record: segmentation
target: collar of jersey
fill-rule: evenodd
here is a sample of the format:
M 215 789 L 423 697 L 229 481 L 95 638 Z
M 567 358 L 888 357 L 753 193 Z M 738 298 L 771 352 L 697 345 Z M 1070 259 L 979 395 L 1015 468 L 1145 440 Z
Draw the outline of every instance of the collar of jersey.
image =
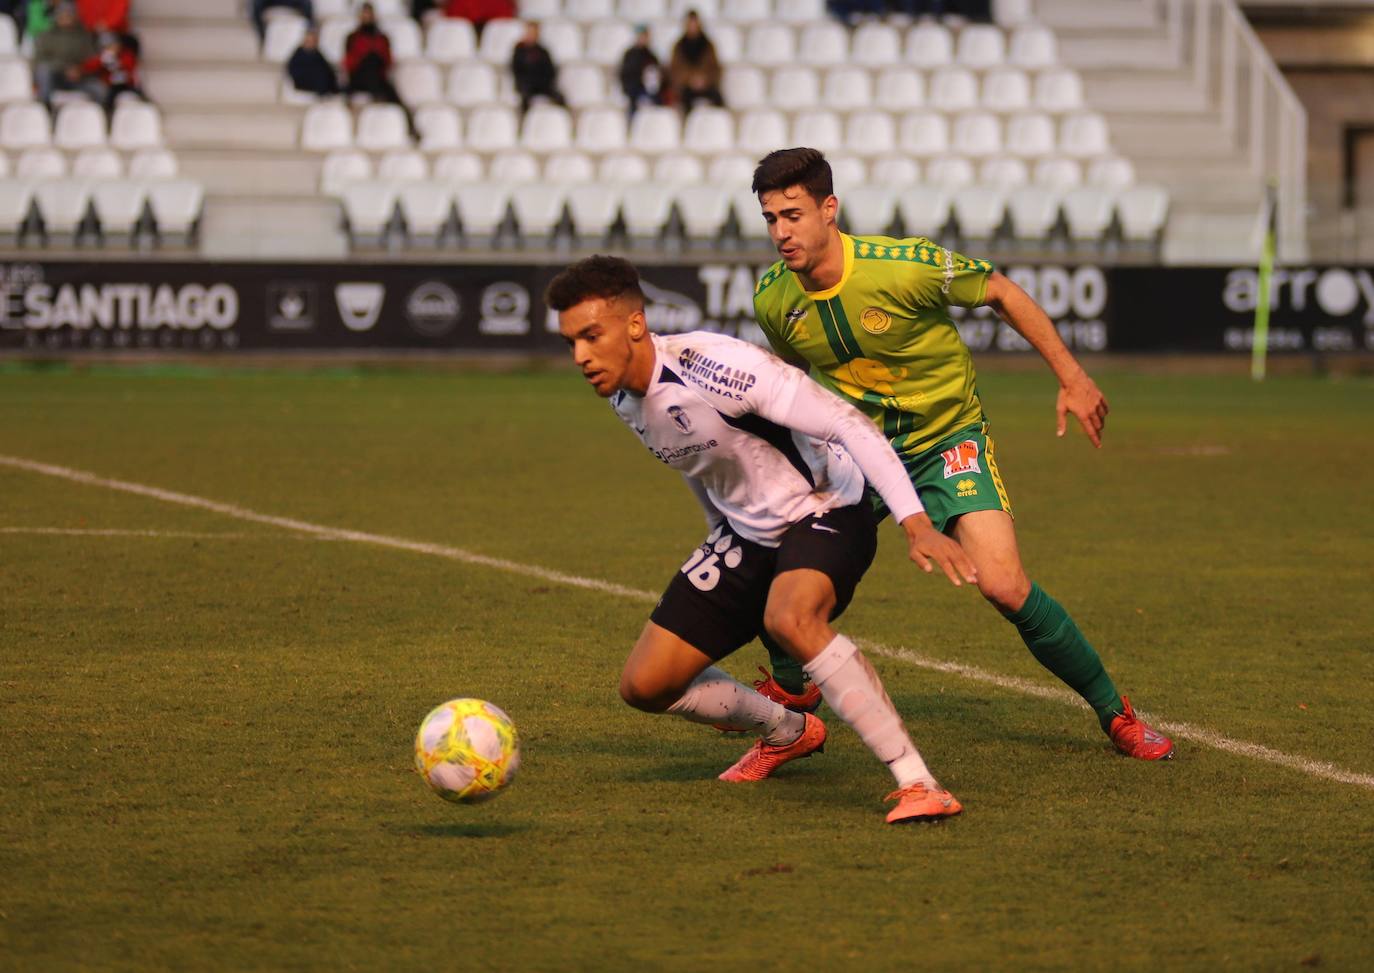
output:
M 843 269 L 841 277 L 837 283 L 831 287 L 821 291 L 807 291 L 802 287 L 805 296 L 814 302 L 828 300 L 837 296 L 846 283 L 852 271 L 854 262 L 854 247 L 852 237 L 842 232 L 840 234 L 843 250 Z M 801 282 L 798 277 L 799 287 Z

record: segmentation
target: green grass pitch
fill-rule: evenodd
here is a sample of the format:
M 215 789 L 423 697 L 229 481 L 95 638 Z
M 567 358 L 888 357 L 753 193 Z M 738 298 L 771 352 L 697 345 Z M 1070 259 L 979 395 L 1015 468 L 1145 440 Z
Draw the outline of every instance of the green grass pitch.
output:
M 630 711 L 616 696 L 617 671 L 649 607 L 634 599 L 416 552 L 318 537 L 0 465 L 0 969 L 390 970 L 965 969 L 1233 970 L 1374 967 L 1374 790 L 1185 740 L 1171 765 L 1147 765 L 1117 757 L 1085 710 L 886 656 L 874 660 L 933 768 L 967 806 L 963 817 L 936 826 L 884 827 L 885 771 L 837 719 L 826 752 L 760 785 L 726 786 L 714 778 L 746 745 L 698 726 Z M 1361 775 L 1374 774 L 1374 386 L 1370 382 L 1163 376 L 1106 370 L 1098 376 L 1113 405 L 1104 450 L 1053 436 L 1053 383 L 1044 373 L 985 373 L 981 382 L 1030 573 L 1073 612 L 1126 693 L 1151 714 Z M 438 544 L 639 589 L 659 590 L 703 533 L 692 497 L 570 372 L 14 369 L 0 371 L 0 452 L 325 525 Z M 1055 684 L 977 594 L 920 574 L 887 524 L 876 563 L 840 627 L 858 638 L 1050 687 Z M 510 793 L 479 807 L 448 806 L 427 792 L 411 767 L 411 736 L 427 709 L 458 694 L 489 698 L 511 713 L 523 735 L 525 765 Z M 746 677 L 764 655 L 753 645 L 726 665 Z

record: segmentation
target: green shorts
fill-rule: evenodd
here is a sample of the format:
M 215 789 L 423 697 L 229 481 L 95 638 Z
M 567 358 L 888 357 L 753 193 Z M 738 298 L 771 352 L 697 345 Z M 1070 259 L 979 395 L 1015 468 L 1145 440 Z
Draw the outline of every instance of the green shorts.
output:
M 982 510 L 1003 510 L 1012 515 L 1011 503 L 995 460 L 993 440 L 987 435 L 988 424 L 984 422 L 957 431 L 923 452 L 899 455 L 935 528 L 943 532 L 959 515 Z M 887 516 L 887 506 L 874 494 L 872 498 L 879 518 Z

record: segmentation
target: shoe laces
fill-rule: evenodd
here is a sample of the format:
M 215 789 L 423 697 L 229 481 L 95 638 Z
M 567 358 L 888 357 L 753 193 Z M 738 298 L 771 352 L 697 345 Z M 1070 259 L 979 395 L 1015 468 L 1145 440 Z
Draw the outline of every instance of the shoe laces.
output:
M 893 791 L 884 798 L 884 802 L 896 800 L 900 800 L 906 796 L 913 793 L 918 790 L 922 792 L 929 792 L 930 789 L 922 782 L 917 782 Z

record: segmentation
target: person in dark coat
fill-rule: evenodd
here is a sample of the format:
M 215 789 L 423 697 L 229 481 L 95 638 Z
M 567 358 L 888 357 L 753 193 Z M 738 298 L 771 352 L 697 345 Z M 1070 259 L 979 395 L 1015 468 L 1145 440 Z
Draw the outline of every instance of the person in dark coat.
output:
M 286 70 L 296 90 L 323 96 L 335 95 L 341 91 L 336 71 L 318 47 L 318 33 L 314 28 L 307 30 L 300 45 L 293 53 L 288 61 Z
M 523 37 L 513 50 L 511 61 L 511 67 L 517 91 L 520 97 L 522 114 L 526 112 L 534 97 L 545 97 L 559 105 L 566 105 L 566 101 L 556 85 L 557 69 L 548 51 L 539 41 L 540 30 L 537 22 L 527 22 Z
M 651 48 L 649 29 L 640 25 L 636 30 L 635 44 L 627 49 L 622 59 L 619 73 L 622 89 L 626 96 L 631 118 L 640 103 L 655 105 L 662 104 L 662 69 L 658 58 Z
M 389 39 L 378 27 L 374 8 L 369 2 L 359 8 L 358 27 L 346 37 L 344 53 L 344 69 L 347 76 L 345 91 L 348 95 L 366 94 L 378 101 L 396 104 L 404 110 L 412 137 L 418 141 L 419 137 L 410 110 L 402 101 L 398 92 L 389 77 L 393 61 Z

